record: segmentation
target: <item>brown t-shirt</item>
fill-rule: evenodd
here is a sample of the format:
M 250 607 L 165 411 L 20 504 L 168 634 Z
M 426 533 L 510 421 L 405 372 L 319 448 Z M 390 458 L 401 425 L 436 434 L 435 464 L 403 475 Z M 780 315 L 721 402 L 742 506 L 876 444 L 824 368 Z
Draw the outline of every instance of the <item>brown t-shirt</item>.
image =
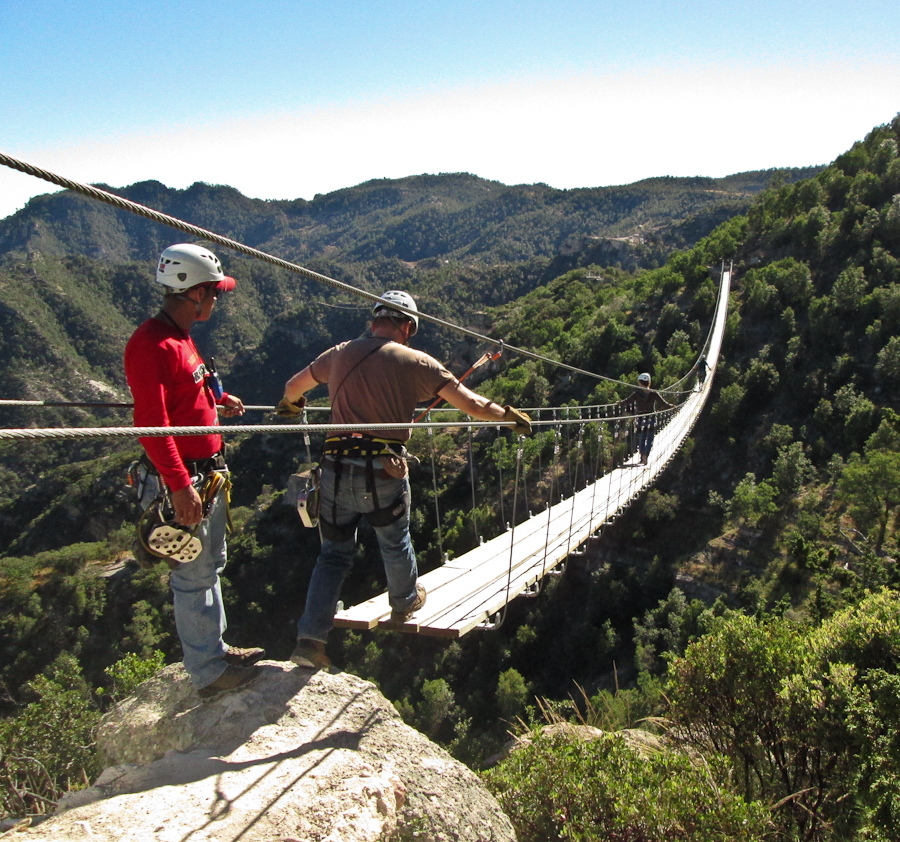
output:
M 628 412 L 632 412 L 639 415 L 644 415 L 652 413 L 657 410 L 657 405 L 662 408 L 666 407 L 671 408 L 672 404 L 668 403 L 657 391 L 650 389 L 637 389 L 628 396 L 618 403 Z
M 417 402 L 433 399 L 443 387 L 457 380 L 440 362 L 429 355 L 381 337 L 364 337 L 334 346 L 317 357 L 310 366 L 310 372 L 317 382 L 328 384 L 331 403 L 331 423 L 348 425 L 372 423 L 412 422 Z M 372 436 L 407 441 L 410 435 L 410 429 L 372 431 Z

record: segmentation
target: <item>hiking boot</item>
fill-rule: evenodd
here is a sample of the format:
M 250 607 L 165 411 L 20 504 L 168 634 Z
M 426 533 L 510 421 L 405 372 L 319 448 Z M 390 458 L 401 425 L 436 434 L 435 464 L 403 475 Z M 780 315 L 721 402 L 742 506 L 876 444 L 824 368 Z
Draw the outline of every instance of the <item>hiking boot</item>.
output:
M 229 647 L 223 659 L 228 665 L 239 666 L 249 666 L 254 664 L 265 656 L 265 650 L 261 648 L 245 648 Z
M 201 699 L 209 699 L 217 695 L 237 688 L 251 681 L 260 675 L 260 668 L 256 666 L 250 666 L 228 665 L 223 673 L 213 682 L 197 691 Z
M 427 595 L 426 590 L 422 585 L 417 583 L 416 588 L 416 597 L 411 605 L 405 609 L 392 609 L 390 621 L 396 624 L 403 624 L 407 622 L 415 612 L 422 608 L 426 602 Z
M 300 667 L 316 670 L 329 670 L 331 662 L 325 651 L 325 643 L 310 639 L 300 638 L 289 660 Z

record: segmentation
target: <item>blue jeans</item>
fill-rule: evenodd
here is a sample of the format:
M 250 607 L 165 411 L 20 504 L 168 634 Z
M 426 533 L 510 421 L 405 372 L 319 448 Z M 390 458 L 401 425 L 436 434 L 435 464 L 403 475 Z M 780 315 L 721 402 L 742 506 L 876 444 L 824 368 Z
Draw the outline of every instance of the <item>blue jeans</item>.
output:
M 355 527 L 347 540 L 331 540 L 322 535 L 320 526 L 321 547 L 307 593 L 304 612 L 297 624 L 298 637 L 327 642 L 344 579 L 351 568 L 356 539 Z M 386 574 L 389 603 L 393 609 L 406 610 L 416 599 L 417 564 L 409 533 L 409 510 L 407 506 L 402 516 L 390 525 L 373 527 L 377 538 Z M 339 526 L 352 525 L 359 515 L 369 514 L 376 510 L 374 495 L 368 491 L 363 459 L 344 459 L 336 497 L 335 492 L 335 471 L 323 465 L 320 494 L 322 518 Z M 374 482 L 379 510 L 390 506 L 410 491 L 408 479 L 376 478 Z
M 170 572 L 170 584 L 173 594 L 175 623 L 183 652 L 183 662 L 194 686 L 199 689 L 212 683 L 221 676 L 227 666 L 223 658 L 228 649 L 222 638 L 227 625 L 221 591 L 219 575 L 226 563 L 226 540 L 227 506 L 224 490 L 217 495 L 206 518 L 201 521 L 195 533 L 203 545 L 200 554 L 191 562 L 180 564 Z M 150 476 L 151 484 L 141 497 L 146 507 L 155 497 L 155 477 Z
M 655 432 L 655 423 L 654 419 L 638 419 L 636 423 L 636 432 L 638 449 L 642 456 L 649 455 L 654 440 Z

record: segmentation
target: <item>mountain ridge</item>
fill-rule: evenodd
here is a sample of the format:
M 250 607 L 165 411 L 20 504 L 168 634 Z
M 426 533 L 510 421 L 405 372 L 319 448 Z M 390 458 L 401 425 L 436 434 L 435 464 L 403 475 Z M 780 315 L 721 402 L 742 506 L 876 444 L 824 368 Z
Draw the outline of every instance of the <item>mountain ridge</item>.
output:
M 703 213 L 727 200 L 744 203 L 777 176 L 793 181 L 816 173 L 821 167 L 747 172 L 721 178 L 667 176 L 615 187 L 560 190 L 543 184 L 509 186 L 465 173 L 411 176 L 398 179 L 376 179 L 306 200 L 262 200 L 248 198 L 232 187 L 197 182 L 182 191 L 149 179 L 120 189 L 98 184 L 102 189 L 263 250 L 279 250 L 286 259 L 339 258 L 351 263 L 386 257 L 415 262 L 426 258 L 445 257 L 518 260 L 552 256 L 567 237 L 621 234 Z M 35 197 L 23 208 L 0 222 L 0 260 L 34 251 L 55 256 L 78 254 L 111 261 L 149 260 L 172 240 L 158 224 L 65 191 Z M 512 226 L 525 231 L 519 238 L 510 233 Z M 512 242 L 504 249 L 497 244 L 507 237 Z

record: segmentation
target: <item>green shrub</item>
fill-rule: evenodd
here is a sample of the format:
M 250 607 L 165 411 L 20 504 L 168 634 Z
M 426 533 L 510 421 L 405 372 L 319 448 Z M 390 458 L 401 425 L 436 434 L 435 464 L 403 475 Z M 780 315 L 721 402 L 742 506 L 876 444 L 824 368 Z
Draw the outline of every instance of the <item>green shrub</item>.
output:
M 621 735 L 605 734 L 596 740 L 584 741 L 564 734 L 548 735 L 535 734 L 533 741 L 482 776 L 514 825 L 519 842 L 549 842 L 553 840 L 579 840 L 583 842 L 674 842 L 678 840 L 758 840 L 766 838 L 768 827 L 767 810 L 758 803 L 747 803 L 720 783 L 727 777 L 723 765 L 714 759 L 692 761 L 686 755 L 670 750 L 653 751 L 645 755 L 630 747 Z
M 737 383 L 731 383 L 722 389 L 718 400 L 711 410 L 711 417 L 715 424 L 722 429 L 727 429 L 735 419 L 745 395 L 745 388 Z
M 775 514 L 778 510 L 776 502 L 777 490 L 771 481 L 764 481 L 757 483 L 754 474 L 749 473 L 737 484 L 732 498 L 726 505 L 726 512 L 731 519 L 739 523 L 743 522 L 754 526 L 762 520 Z
M 100 717 L 77 661 L 67 653 L 58 657 L 46 675 L 39 675 L 27 687 L 38 697 L 17 716 L 0 722 L 0 814 L 17 816 L 40 815 L 52 811 L 59 799 L 66 791 L 88 785 L 90 779 L 99 772 L 94 747 L 94 731 Z
M 103 671 L 113 682 L 113 686 L 110 692 L 111 697 L 116 701 L 123 699 L 131 694 L 142 683 L 150 678 L 165 666 L 165 657 L 163 652 L 155 650 L 147 658 L 131 652 L 114 664 Z
M 689 645 L 684 656 L 674 659 L 669 668 L 671 716 L 676 728 L 701 751 L 711 750 L 731 758 L 736 781 L 745 797 L 773 803 L 773 817 L 789 839 L 824 840 L 895 838 L 900 806 L 900 730 L 897 725 L 900 714 L 900 595 L 886 590 L 866 597 L 856 606 L 840 611 L 815 627 L 782 617 L 752 618 L 733 612 L 715 621 L 710 632 Z

